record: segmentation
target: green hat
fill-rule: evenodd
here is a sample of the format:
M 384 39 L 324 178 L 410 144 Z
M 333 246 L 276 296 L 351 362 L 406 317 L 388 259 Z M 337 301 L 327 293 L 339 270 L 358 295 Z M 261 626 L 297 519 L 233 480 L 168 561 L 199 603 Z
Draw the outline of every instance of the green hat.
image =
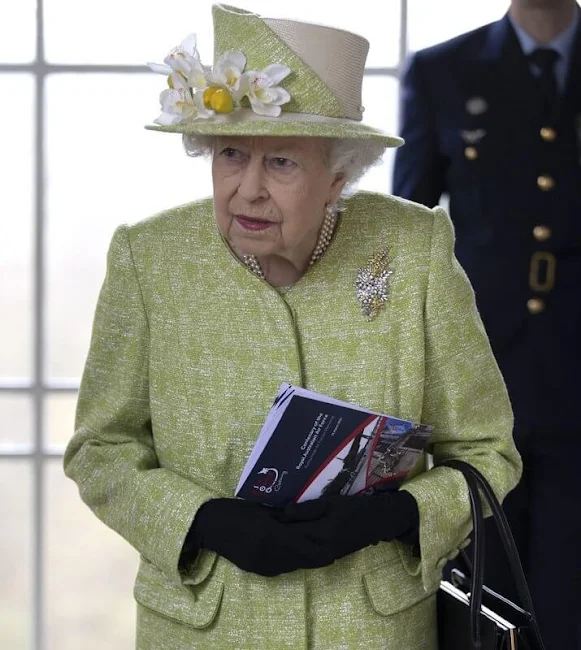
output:
M 166 57 L 164 64 L 148 64 L 153 70 L 168 77 L 168 88 L 161 93 L 162 114 L 146 129 L 196 135 L 271 136 L 300 136 L 369 139 L 381 141 L 388 147 L 397 147 L 404 143 L 402 139 L 362 123 L 361 89 L 369 42 L 361 36 L 330 27 L 283 19 L 265 18 L 253 13 L 227 5 L 213 5 L 214 36 L 214 64 L 212 69 L 202 65 L 197 49 L 195 35 L 190 35 Z

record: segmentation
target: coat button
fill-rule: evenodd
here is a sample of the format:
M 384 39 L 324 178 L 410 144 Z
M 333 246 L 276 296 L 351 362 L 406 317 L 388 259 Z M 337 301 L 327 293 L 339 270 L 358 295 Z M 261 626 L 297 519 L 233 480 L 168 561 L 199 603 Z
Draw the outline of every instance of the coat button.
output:
M 472 146 L 467 146 L 469 147 L 466 147 L 464 152 L 465 156 L 468 160 L 476 160 L 478 157 L 478 152 L 476 148 Z
M 537 178 L 537 184 L 539 188 L 543 191 L 549 191 L 553 189 L 555 185 L 555 181 L 552 176 L 546 175 L 542 175 Z
M 536 240 L 540 242 L 548 240 L 552 236 L 552 232 L 550 228 L 546 226 L 542 225 L 536 225 L 533 230 L 533 235 Z
M 532 298 L 527 301 L 527 308 L 531 314 L 538 314 L 545 310 L 545 305 L 544 301 L 538 298 Z
M 557 135 L 557 134 L 556 130 L 550 127 L 543 127 L 540 131 L 540 135 L 543 140 L 547 142 L 552 142 L 556 139 Z

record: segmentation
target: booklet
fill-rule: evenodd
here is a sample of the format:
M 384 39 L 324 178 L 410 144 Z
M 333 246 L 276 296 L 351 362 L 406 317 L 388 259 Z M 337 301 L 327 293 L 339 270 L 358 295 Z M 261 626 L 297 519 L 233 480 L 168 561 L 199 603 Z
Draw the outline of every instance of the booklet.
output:
M 241 475 L 235 495 L 246 499 L 280 507 L 290 502 L 300 502 L 326 495 L 372 493 L 377 490 L 396 489 L 414 466 L 426 445 L 433 427 L 382 414 L 283 382 L 278 392 L 255 445 Z

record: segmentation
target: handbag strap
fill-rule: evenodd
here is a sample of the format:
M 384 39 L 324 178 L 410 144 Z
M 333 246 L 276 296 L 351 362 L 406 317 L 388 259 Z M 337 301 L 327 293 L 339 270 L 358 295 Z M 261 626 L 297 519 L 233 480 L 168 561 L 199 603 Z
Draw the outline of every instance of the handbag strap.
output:
M 482 600 L 482 594 L 484 567 L 484 520 L 481 503 L 482 497 L 490 509 L 503 545 L 522 606 L 527 610 L 531 620 L 531 630 L 540 649 L 545 650 L 534 611 L 532 600 L 515 542 L 508 521 L 499 501 L 487 480 L 478 470 L 467 462 L 456 459 L 451 459 L 438 464 L 460 471 L 466 480 L 470 497 L 474 535 L 474 552 L 473 569 L 471 577 L 471 599 L 470 597 L 472 635 L 476 648 L 480 648 L 480 633 L 479 626 L 475 626 L 474 621 L 478 617 Z M 480 505 L 479 509 L 474 507 L 476 501 Z
M 482 604 L 484 564 L 485 559 L 484 550 L 484 518 L 482 506 L 478 490 L 478 486 L 473 476 L 469 474 L 464 474 L 467 483 L 471 508 L 473 524 L 474 561 L 471 573 L 470 600 L 470 625 L 472 641 L 474 650 L 481 650 L 481 622 L 480 613 Z

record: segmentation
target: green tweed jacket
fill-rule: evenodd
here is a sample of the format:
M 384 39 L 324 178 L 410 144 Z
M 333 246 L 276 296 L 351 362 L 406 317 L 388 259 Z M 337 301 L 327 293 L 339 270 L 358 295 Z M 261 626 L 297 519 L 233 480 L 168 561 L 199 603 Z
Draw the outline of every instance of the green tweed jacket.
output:
M 462 476 L 451 468 L 419 469 L 405 485 L 420 505 L 421 561 L 400 543 L 381 543 L 348 556 L 323 569 L 299 571 L 270 579 L 244 572 L 214 553 L 202 551 L 188 575 L 178 573 L 178 558 L 187 532 L 199 506 L 211 497 L 231 496 L 280 382 L 285 381 L 396 416 L 432 424 L 434 459 L 463 458 L 483 471 L 501 498 L 517 484 L 522 466 L 511 437 L 512 415 L 506 391 L 475 307 L 473 291 L 453 255 L 453 230 L 445 212 L 379 194 L 359 193 L 349 199 L 329 251 L 283 296 L 238 262 L 218 233 L 210 200 L 185 205 L 115 232 L 109 252 L 107 273 L 97 306 L 92 340 L 80 391 L 75 433 L 65 453 L 65 473 L 77 482 L 82 499 L 104 523 L 120 533 L 142 556 L 134 593 L 138 605 L 137 650 L 254 649 L 299 650 L 434 650 L 436 646 L 435 596 L 442 567 L 469 535 L 469 504 Z M 354 286 L 358 270 L 387 245 L 393 273 L 388 300 L 373 321 L 363 317 Z

